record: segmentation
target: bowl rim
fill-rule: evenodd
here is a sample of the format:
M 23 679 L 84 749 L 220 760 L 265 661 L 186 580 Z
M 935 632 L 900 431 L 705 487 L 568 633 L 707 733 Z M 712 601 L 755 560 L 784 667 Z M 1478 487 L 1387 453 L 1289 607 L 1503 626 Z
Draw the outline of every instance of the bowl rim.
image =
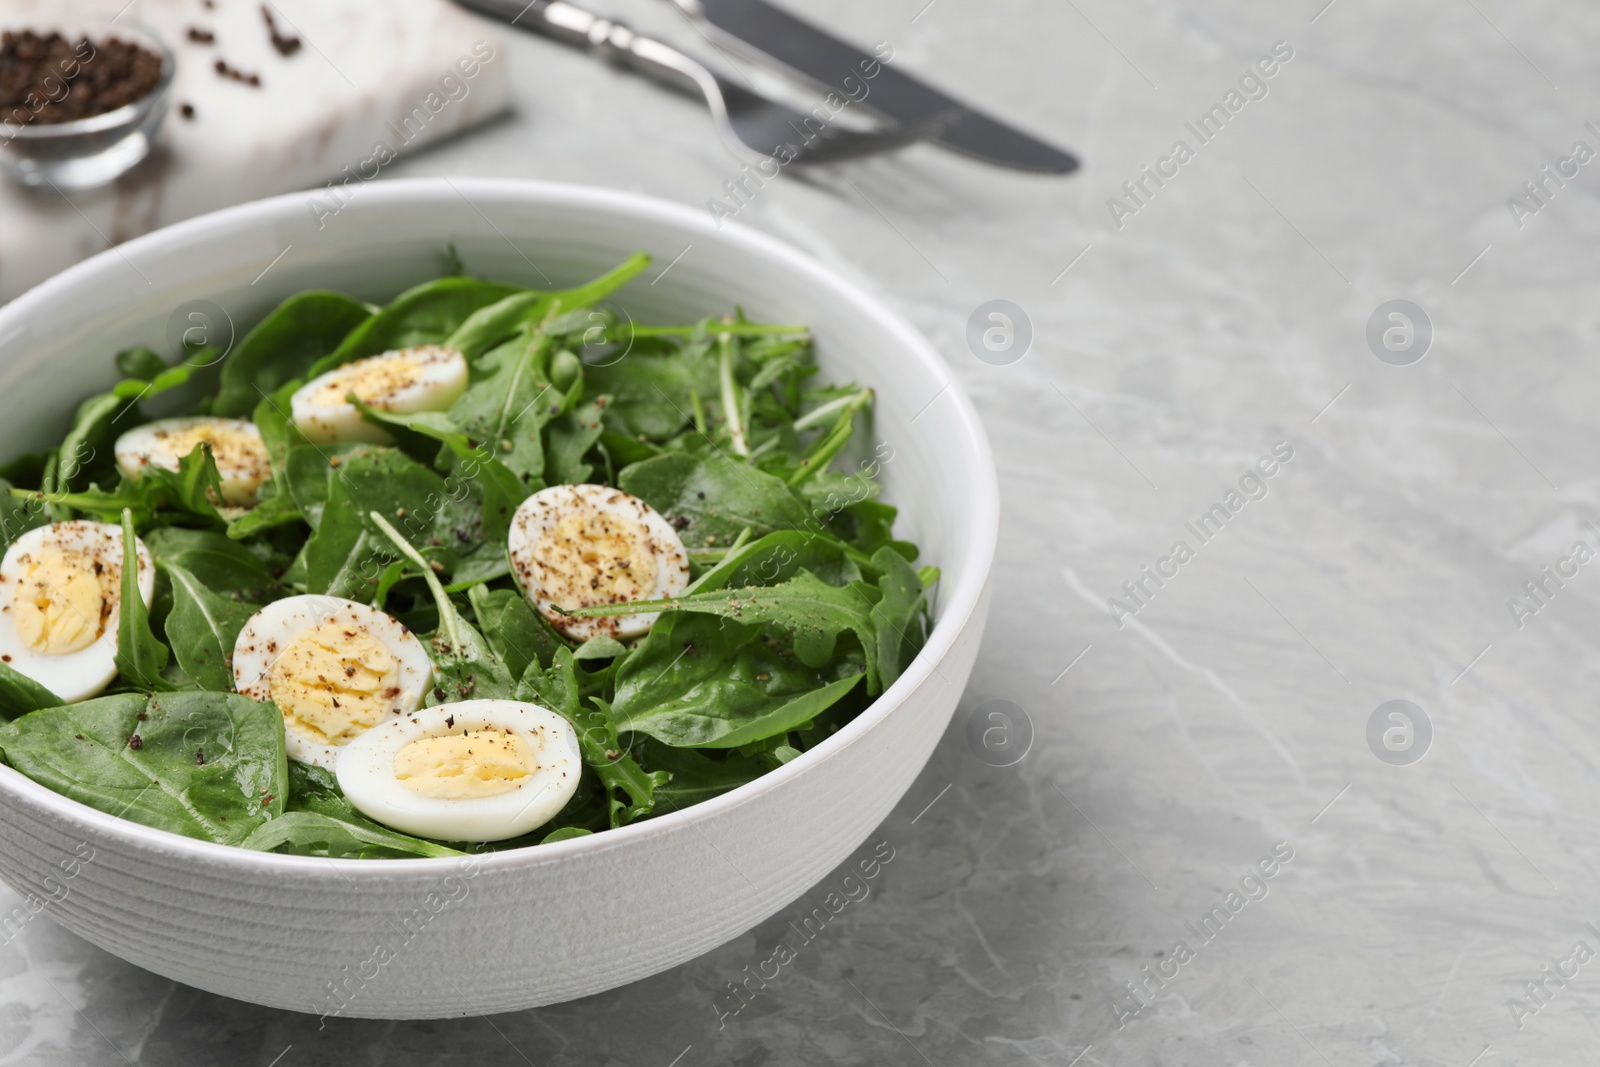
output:
M 176 77 L 177 62 L 175 53 L 162 37 L 144 24 L 134 20 L 119 21 L 112 19 L 62 23 L 54 32 L 70 32 L 89 37 L 97 33 L 107 38 L 120 31 L 125 37 L 144 38 L 136 43 L 151 46 L 163 60 L 162 73 L 157 83 L 144 96 L 112 110 L 61 123 L 12 123 L 0 121 L 0 144 L 68 138 L 102 132 L 134 124 L 166 98 Z
M 475 207 L 497 199 L 526 200 L 612 214 L 699 234 L 699 239 L 734 245 L 739 253 L 774 260 L 879 321 L 941 388 L 930 405 L 947 395 L 966 446 L 973 451 L 977 476 L 964 510 L 973 536 L 964 554 L 964 576 L 954 587 L 940 589 L 940 611 L 924 647 L 895 682 L 839 731 L 795 759 L 728 792 L 673 812 L 679 819 L 657 817 L 563 841 L 494 852 L 447 857 L 357 859 L 283 855 L 215 843 L 136 823 L 70 799 L 0 763 L 0 792 L 12 792 L 92 832 L 109 835 L 143 851 L 162 851 L 241 873 L 308 873 L 333 869 L 343 878 L 433 878 L 470 861 L 478 871 L 562 862 L 575 856 L 603 853 L 670 832 L 680 820 L 703 833 L 701 825 L 833 759 L 879 723 L 931 678 L 981 604 L 989 583 L 999 530 L 999 485 L 991 448 L 976 410 L 938 351 L 909 321 L 874 296 L 799 249 L 735 220 L 715 220 L 685 204 L 639 193 L 571 183 L 493 178 L 416 178 L 369 183 L 360 199 L 367 203 L 424 204 L 433 199 L 468 200 Z M 217 238 L 269 226 L 279 218 L 305 212 L 303 191 L 256 200 L 177 223 L 103 251 L 46 280 L 0 308 L 0 339 L 13 320 L 25 320 L 58 293 L 94 288 L 86 283 L 172 246 L 187 247 L 202 235 Z

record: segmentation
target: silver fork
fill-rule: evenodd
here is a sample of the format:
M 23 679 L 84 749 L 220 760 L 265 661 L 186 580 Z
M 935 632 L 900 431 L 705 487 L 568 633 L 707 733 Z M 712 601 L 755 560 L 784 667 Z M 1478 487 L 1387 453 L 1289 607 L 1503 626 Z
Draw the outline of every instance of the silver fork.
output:
M 562 0 L 458 0 L 463 6 L 496 19 L 578 46 L 617 65 L 624 65 L 671 86 L 704 96 L 720 136 L 739 155 L 801 164 L 835 162 L 894 149 L 922 139 L 937 131 L 946 118 L 942 115 L 922 124 L 867 130 L 844 128 L 810 113 L 800 112 L 731 82 L 688 55 L 664 43 L 636 33 L 623 23 L 603 18 Z

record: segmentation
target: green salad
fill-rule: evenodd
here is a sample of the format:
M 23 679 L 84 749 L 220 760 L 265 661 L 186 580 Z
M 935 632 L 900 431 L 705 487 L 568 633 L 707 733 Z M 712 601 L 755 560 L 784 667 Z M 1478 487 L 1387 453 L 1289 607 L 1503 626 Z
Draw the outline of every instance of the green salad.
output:
M 224 351 L 189 345 L 170 362 L 145 347 L 117 353 L 118 384 L 84 401 L 60 443 L 0 468 L 0 759 L 39 784 L 104 812 L 191 837 L 258 850 L 331 857 L 445 856 L 564 840 L 674 811 L 730 790 L 788 762 L 840 729 L 897 678 L 924 643 L 936 570 L 893 534 L 895 509 L 879 500 L 878 473 L 893 451 L 871 442 L 872 389 L 820 383 L 805 326 L 748 322 L 740 311 L 683 325 L 639 325 L 605 301 L 650 263 L 641 252 L 601 278 L 567 291 L 537 291 L 465 275 L 451 250 L 444 275 L 377 307 L 332 291 L 295 294 Z

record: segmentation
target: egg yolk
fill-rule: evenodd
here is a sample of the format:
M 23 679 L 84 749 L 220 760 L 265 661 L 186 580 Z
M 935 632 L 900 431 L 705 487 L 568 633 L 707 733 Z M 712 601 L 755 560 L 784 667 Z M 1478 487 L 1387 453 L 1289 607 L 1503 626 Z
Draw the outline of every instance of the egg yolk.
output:
M 273 663 L 268 676 L 269 694 L 285 716 L 286 726 L 322 744 L 343 745 L 400 708 L 399 661 L 384 644 L 369 633 L 331 619 L 299 633 Z
M 18 557 L 22 570 L 12 604 L 13 624 L 18 635 L 33 652 L 55 655 L 78 651 L 93 643 L 104 632 L 109 612 L 117 604 L 115 583 L 121 578 L 117 570 L 83 552 L 70 552 L 56 545 L 47 545 Z
M 383 408 L 393 401 L 398 393 L 415 384 L 426 361 L 405 353 L 395 353 L 356 361 L 333 375 L 311 395 L 308 402 L 319 407 L 337 407 L 345 404 L 348 396 L 353 393 L 362 403 L 374 408 Z
M 521 735 L 509 730 L 481 729 L 458 734 L 422 738 L 408 744 L 395 756 L 394 769 L 396 779 L 415 794 L 436 799 L 469 799 L 499 795 L 517 789 L 522 780 L 538 769 L 532 749 Z
M 178 462 L 201 444 L 209 444 L 219 471 L 224 475 L 222 493 L 225 503 L 237 506 L 249 506 L 255 502 L 261 483 L 267 478 L 270 467 L 269 453 L 259 437 L 232 427 L 201 422 L 180 429 L 160 430 L 155 433 L 150 459 L 158 466 L 172 470 L 178 470 Z
M 657 566 L 651 536 L 643 525 L 607 512 L 587 508 L 566 513 L 533 547 L 532 558 L 544 570 L 543 591 L 551 599 L 588 605 L 645 599 L 655 588 Z

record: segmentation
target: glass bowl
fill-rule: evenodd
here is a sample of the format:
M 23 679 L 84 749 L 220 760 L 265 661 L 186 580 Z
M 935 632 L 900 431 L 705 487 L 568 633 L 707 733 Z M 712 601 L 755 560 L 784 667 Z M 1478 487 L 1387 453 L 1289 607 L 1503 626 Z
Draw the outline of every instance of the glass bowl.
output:
M 95 44 L 115 36 L 161 55 L 163 67 L 160 79 L 146 97 L 105 113 L 67 122 L 19 124 L 0 120 L 0 171 L 28 186 L 52 185 L 59 188 L 84 189 L 110 183 L 145 158 L 152 149 L 168 111 L 176 61 L 169 47 L 149 30 L 126 23 L 103 22 L 66 28 L 48 27 L 71 39 L 86 38 Z M 33 27 L 3 27 L 7 29 L 28 29 Z

